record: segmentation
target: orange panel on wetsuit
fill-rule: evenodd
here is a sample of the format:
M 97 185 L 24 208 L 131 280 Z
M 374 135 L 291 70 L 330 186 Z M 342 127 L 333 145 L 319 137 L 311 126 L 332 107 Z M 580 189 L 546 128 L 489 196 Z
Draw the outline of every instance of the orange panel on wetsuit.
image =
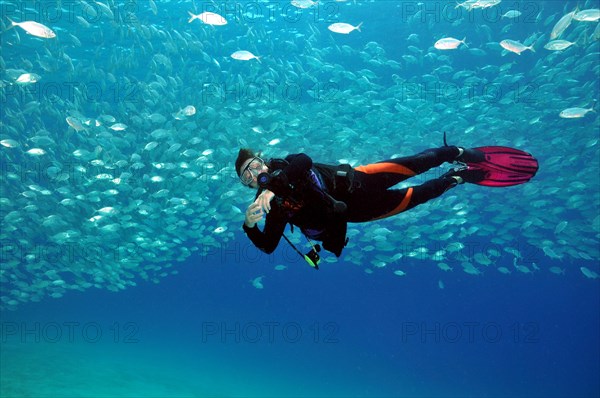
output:
M 412 186 L 411 188 L 408 188 L 406 193 L 403 199 L 399 205 L 391 211 L 385 214 L 375 218 L 372 221 L 386 218 L 397 214 L 404 211 L 408 206 L 410 203 L 412 196 L 413 190 Z
M 388 162 L 380 162 L 382 163 L 377 163 L 361 166 L 356 167 L 355 170 L 368 174 L 387 173 L 401 174 L 408 176 L 413 176 L 417 174 L 410 169 L 402 165 L 394 163 Z

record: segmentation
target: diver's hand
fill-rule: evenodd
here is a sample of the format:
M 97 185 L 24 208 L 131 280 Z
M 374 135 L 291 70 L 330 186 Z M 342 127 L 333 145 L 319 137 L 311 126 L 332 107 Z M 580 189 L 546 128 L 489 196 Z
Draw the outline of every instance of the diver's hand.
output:
M 247 209 L 245 215 L 245 225 L 249 228 L 253 228 L 256 224 L 256 223 L 262 219 L 264 213 L 260 205 L 256 201 L 250 205 Z
M 257 198 L 254 203 L 259 204 L 260 208 L 266 213 L 270 213 L 271 207 L 270 203 L 273 198 L 275 195 L 274 193 L 268 190 L 264 190 Z

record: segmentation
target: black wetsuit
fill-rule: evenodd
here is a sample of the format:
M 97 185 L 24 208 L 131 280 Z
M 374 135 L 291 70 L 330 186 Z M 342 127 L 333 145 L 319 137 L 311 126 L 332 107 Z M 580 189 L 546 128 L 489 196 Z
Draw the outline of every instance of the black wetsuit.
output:
M 403 180 L 456 159 L 459 152 L 457 147 L 449 146 L 424 151 L 416 155 L 388 160 L 354 168 L 348 165 L 331 166 L 312 162 L 311 158 L 304 154 L 289 155 L 285 160 L 289 163 L 282 169 L 290 185 L 295 187 L 296 191 L 280 196 L 277 192 L 271 203 L 271 211 L 267 214 L 263 232 L 256 225 L 250 229 L 244 224 L 243 229 L 251 240 L 258 248 L 267 253 L 273 252 L 278 244 L 288 223 L 298 226 L 309 238 L 322 241 L 324 248 L 339 256 L 346 243 L 346 222 L 366 222 L 389 217 L 416 206 L 438 196 L 457 183 L 454 179 L 447 177 L 432 179 L 420 185 L 401 189 L 389 189 Z M 342 214 L 335 213 L 326 198 L 319 194 L 321 190 L 347 205 L 347 210 Z

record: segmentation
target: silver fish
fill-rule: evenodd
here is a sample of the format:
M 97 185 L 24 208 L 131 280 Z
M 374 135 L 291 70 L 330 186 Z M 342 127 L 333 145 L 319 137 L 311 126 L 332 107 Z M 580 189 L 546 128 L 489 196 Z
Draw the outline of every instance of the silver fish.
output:
M 9 20 L 12 25 L 12 27 L 17 26 L 25 30 L 29 34 L 36 37 L 49 39 L 57 37 L 54 31 L 48 27 L 40 23 L 34 21 L 30 21 L 16 22 L 9 19 Z

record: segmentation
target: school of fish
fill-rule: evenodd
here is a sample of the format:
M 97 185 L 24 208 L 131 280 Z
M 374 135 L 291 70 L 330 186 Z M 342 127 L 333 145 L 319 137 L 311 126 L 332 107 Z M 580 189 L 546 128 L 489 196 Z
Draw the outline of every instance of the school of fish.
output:
M 524 149 L 538 156 L 541 171 L 530 183 L 506 189 L 493 189 L 464 184 L 435 200 L 387 220 L 348 226 L 349 243 L 341 260 L 323 253 L 323 261 L 356 264 L 368 273 L 389 272 L 406 281 L 415 265 L 435 262 L 441 275 L 454 271 L 471 275 L 492 274 L 580 273 L 584 279 L 597 279 L 600 254 L 600 120 L 598 116 L 600 40 L 597 1 L 565 2 L 561 12 L 548 11 L 540 1 L 534 11 L 496 0 L 473 0 L 446 4 L 458 18 L 440 23 L 415 2 L 409 15 L 399 2 L 293 0 L 289 2 L 258 1 L 220 9 L 218 2 L 134 0 L 2 1 L 1 21 L 0 94 L 1 108 L 0 163 L 0 309 L 16 310 L 20 304 L 93 288 L 116 291 L 177 273 L 176 264 L 194 255 L 199 263 L 255 260 L 258 276 L 249 282 L 257 289 L 268 287 L 269 274 L 256 258 L 263 258 L 240 231 L 244 213 L 255 194 L 238 182 L 233 163 L 240 146 L 262 150 L 267 158 L 305 151 L 318 162 L 364 164 L 413 153 L 442 144 L 442 132 L 447 131 L 451 144 L 463 146 L 504 145 Z M 386 21 L 372 17 L 375 12 L 402 22 L 394 38 L 376 35 Z M 420 183 L 448 169 L 406 180 L 401 186 Z M 290 264 L 275 266 L 278 272 L 303 263 L 289 254 Z M 300 247 L 306 242 L 297 232 L 287 234 Z M 498 10 L 496 22 L 482 18 L 494 10 Z

